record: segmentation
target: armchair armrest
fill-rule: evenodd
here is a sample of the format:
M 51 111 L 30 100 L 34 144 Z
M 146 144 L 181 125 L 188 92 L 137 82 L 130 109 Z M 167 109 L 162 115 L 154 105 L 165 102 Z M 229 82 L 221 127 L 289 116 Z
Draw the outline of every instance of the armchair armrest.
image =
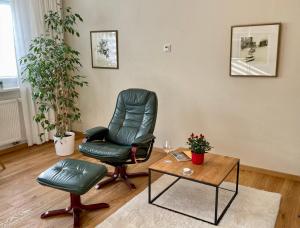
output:
M 139 147 L 146 147 L 146 148 L 150 146 L 151 147 L 150 151 L 151 150 L 155 139 L 155 136 L 152 134 L 147 134 L 142 136 L 141 136 L 135 139 L 135 140 L 131 145 L 131 152 L 130 154 L 132 163 L 137 163 L 136 154 L 138 150 Z
M 132 143 L 132 147 L 138 147 L 149 146 L 149 142 L 150 144 L 155 138 L 156 137 L 152 134 L 147 134 L 142 136 L 141 136 L 135 139 L 136 140 Z
M 86 136 L 87 141 L 97 140 L 101 140 L 104 139 L 108 132 L 108 128 L 103 127 L 99 126 L 100 127 L 95 127 L 87 130 L 84 132 L 85 138 Z

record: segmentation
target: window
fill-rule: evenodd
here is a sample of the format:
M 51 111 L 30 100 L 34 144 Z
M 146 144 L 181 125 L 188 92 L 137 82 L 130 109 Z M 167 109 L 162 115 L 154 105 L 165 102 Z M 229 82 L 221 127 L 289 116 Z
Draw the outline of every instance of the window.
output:
M 13 28 L 12 15 L 10 5 L 8 0 L 0 0 L 0 90 L 2 86 L 3 88 L 9 87 L 17 87 L 17 70 L 15 50 L 14 41 L 14 35 Z

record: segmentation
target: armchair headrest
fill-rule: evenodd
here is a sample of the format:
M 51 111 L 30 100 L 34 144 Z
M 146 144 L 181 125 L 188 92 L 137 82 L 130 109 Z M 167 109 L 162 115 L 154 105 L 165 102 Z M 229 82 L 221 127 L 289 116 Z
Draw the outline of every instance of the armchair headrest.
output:
M 118 96 L 116 107 L 112 118 L 108 128 L 109 128 L 108 140 L 123 145 L 131 145 L 136 138 L 150 133 L 153 133 L 156 121 L 157 111 L 157 97 L 155 92 L 150 91 L 143 89 L 128 89 L 120 92 Z

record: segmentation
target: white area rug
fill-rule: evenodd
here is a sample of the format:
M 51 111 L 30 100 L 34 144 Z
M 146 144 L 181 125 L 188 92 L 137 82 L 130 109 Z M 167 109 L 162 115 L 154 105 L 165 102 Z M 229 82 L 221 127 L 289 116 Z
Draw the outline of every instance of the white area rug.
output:
M 210 228 L 216 226 L 158 207 L 154 205 L 148 204 L 148 188 L 143 191 L 96 227 L 99 228 L 169 228 Z M 279 208 L 281 195 L 277 193 L 272 193 L 239 185 L 239 192 L 219 224 L 218 227 L 235 228 L 274 228 Z M 155 201 L 154 203 L 212 221 L 214 216 L 214 206 L 215 188 L 197 183 L 181 179 Z M 164 175 L 152 184 L 152 198 L 164 189 L 168 185 L 176 179 L 170 176 Z M 219 194 L 219 214 L 227 204 L 233 193 L 220 189 Z M 236 185 L 230 183 L 224 183 L 222 187 L 234 190 Z

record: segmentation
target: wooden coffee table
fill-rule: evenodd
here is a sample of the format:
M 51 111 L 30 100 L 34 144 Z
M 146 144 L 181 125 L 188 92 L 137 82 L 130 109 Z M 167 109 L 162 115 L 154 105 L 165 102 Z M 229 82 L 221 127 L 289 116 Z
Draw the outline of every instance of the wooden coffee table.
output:
M 180 162 L 175 159 L 172 155 L 168 155 L 150 166 L 149 168 L 148 191 L 148 201 L 149 203 L 168 210 L 200 220 L 211 224 L 218 225 L 224 215 L 234 199 L 238 193 L 239 173 L 239 166 L 240 160 L 236 158 L 225 156 L 209 153 L 205 154 L 205 162 L 201 165 L 195 165 L 190 161 Z M 170 188 L 180 179 L 184 179 L 215 187 L 215 204 L 214 221 L 209 221 L 187 214 L 157 204 L 155 202 L 158 198 Z M 152 199 L 151 196 L 151 174 L 153 171 L 177 177 L 171 184 L 158 194 Z M 219 189 L 223 189 L 229 191 L 234 192 L 234 194 L 220 215 L 218 217 L 218 211 Z M 233 171 L 236 166 L 236 184 L 235 191 L 228 189 L 224 188 L 220 186 L 228 175 Z M 193 173 L 190 175 L 183 175 L 183 168 L 189 168 L 193 170 Z M 169 160 L 173 162 L 165 162 Z

